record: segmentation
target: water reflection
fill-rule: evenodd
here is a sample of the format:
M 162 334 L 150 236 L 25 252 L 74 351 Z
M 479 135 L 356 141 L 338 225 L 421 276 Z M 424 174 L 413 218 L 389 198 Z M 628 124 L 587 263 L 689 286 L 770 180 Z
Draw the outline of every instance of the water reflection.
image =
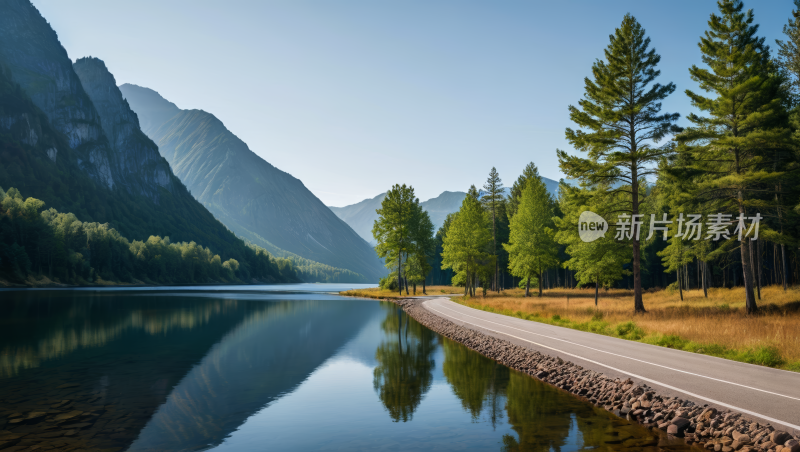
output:
M 455 395 L 460 400 L 462 405 L 472 416 L 473 422 L 477 421 L 483 411 L 487 408 L 489 420 L 494 427 L 499 420 L 503 420 L 503 413 L 506 401 L 506 390 L 509 378 L 509 369 L 493 360 L 474 352 L 460 344 L 444 337 L 443 344 L 445 358 L 442 370 Z
M 659 440 L 646 431 L 474 352 L 425 328 L 391 303 L 351 299 L 322 294 L 196 293 L 54 292 L 6 295 L 0 303 L 0 438 L 0 447 L 43 446 L 56 449 L 155 451 L 218 450 L 451 450 L 562 451 L 598 448 L 617 450 L 654 450 Z
M 378 347 L 375 353 L 377 364 L 373 372 L 373 385 L 381 401 L 388 411 L 392 420 L 406 422 L 412 419 L 414 411 L 430 388 L 433 378 L 432 374 L 435 364 L 433 354 L 436 348 L 436 334 L 418 323 L 414 322 L 399 309 L 392 304 L 383 304 L 388 312 L 380 327 L 389 337 L 396 336 L 396 340 L 383 341 Z
M 134 451 L 195 450 L 205 446 L 218 444 L 251 415 L 282 393 L 291 391 L 294 386 L 343 346 L 367 317 L 368 311 L 363 309 L 363 301 L 345 300 L 333 303 L 306 300 L 287 303 L 292 309 L 275 316 L 273 311 L 253 313 L 234 329 L 223 337 L 172 391 L 167 400 L 149 422 L 129 450 Z

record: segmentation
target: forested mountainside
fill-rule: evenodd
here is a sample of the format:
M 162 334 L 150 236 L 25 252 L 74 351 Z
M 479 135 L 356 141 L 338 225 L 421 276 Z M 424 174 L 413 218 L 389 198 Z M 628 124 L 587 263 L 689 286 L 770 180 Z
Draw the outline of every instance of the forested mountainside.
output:
M 240 263 L 242 275 L 251 275 L 258 261 L 257 252 L 238 238 L 191 196 L 160 155 L 156 146 L 138 131 L 136 116 L 126 105 L 111 76 L 99 60 L 81 61 L 77 66 L 86 65 L 85 87 L 55 32 L 28 0 L 1 0 L 0 5 L 0 160 L 0 187 L 13 187 L 59 211 L 74 213 L 81 221 L 105 224 L 131 240 L 146 240 L 151 236 L 169 237 L 173 242 L 194 242 L 218 252 L 223 261 L 233 258 Z M 95 107 L 92 96 L 99 102 L 100 110 Z
M 73 213 L 62 213 L 52 208 L 43 210 L 45 203 L 35 198 L 26 198 L 13 186 L 7 192 L 0 186 L 0 277 L 8 282 L 29 282 L 29 277 L 43 277 L 63 283 L 83 285 L 94 283 L 105 284 L 109 282 L 161 284 L 238 283 L 256 278 L 266 282 L 287 282 L 298 281 L 291 261 L 284 259 L 274 259 L 263 249 L 254 249 L 254 255 L 249 261 L 248 268 L 243 268 L 236 259 L 231 258 L 225 261 L 212 250 L 192 242 L 174 243 L 167 237 L 150 236 L 146 241 L 136 240 L 130 241 L 109 225 L 95 222 L 81 222 Z
M 124 84 L 120 88 L 127 101 L 140 118 L 143 132 L 155 141 L 177 175 L 199 201 L 236 234 L 278 255 L 284 250 L 295 255 L 331 266 L 346 269 L 364 276 L 366 281 L 373 282 L 385 274 L 385 269 L 371 246 L 335 215 L 295 177 L 276 168 L 250 150 L 248 146 L 231 132 L 212 114 L 199 110 L 182 110 L 152 90 L 134 85 Z
M 354 204 L 342 207 L 329 207 L 335 214 L 357 232 L 361 237 L 373 245 L 377 244 L 372 235 L 373 222 L 378 218 L 375 210 L 380 208 L 382 201 L 386 194 L 382 193 L 376 197 L 364 200 Z M 442 226 L 448 214 L 453 213 L 459 210 L 466 193 L 458 191 L 454 192 L 446 191 L 436 197 L 420 203 L 423 209 L 428 213 L 436 231 Z M 541 178 L 548 190 L 553 196 L 557 196 L 558 182 L 545 178 Z M 508 188 L 505 194 L 508 195 Z

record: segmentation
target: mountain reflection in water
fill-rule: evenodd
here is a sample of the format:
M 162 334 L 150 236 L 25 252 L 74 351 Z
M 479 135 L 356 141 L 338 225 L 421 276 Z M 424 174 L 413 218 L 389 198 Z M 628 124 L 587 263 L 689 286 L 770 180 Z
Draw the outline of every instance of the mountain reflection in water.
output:
M 187 292 L 120 291 L 97 292 L 59 291 L 37 292 L 2 292 L 0 318 L 0 447 L 41 445 L 63 450 L 181 451 L 186 450 L 453 450 L 560 451 L 596 448 L 619 450 L 656 450 L 658 444 L 675 449 L 683 448 L 560 391 L 501 365 L 427 329 L 390 303 L 346 298 L 321 293 Z

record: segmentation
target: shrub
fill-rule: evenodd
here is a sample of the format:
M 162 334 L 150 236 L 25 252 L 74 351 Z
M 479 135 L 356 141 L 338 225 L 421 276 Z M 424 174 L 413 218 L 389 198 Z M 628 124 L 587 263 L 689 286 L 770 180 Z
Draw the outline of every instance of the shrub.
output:
M 633 340 L 640 340 L 645 334 L 641 328 L 637 327 L 635 323 L 631 321 L 629 321 L 617 325 L 615 328 L 615 332 L 617 336 L 623 338 Z

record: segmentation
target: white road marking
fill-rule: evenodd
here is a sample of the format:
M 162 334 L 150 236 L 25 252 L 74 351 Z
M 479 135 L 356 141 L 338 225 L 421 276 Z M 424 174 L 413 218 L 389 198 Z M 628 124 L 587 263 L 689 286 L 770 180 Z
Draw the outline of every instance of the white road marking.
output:
M 774 395 L 795 400 L 800 401 L 800 398 L 790 396 L 725 380 L 670 367 L 615 353 L 566 340 L 514 327 L 473 316 L 445 306 L 440 307 L 457 313 L 463 315 L 481 320 L 487 322 L 503 326 L 527 333 L 563 342 L 619 357 L 628 359 L 674 371 L 683 373 L 720 382 L 733 385 Z
M 505 335 L 576 358 L 611 369 L 666 388 L 678 391 L 697 398 L 744 413 L 764 419 L 768 421 L 789 427 L 800 431 L 800 426 L 789 423 L 757 413 L 697 394 L 642 376 L 596 361 L 542 344 L 504 332 L 484 327 L 481 327 L 490 331 Z M 476 317 L 442 306 L 443 309 L 447 309 L 460 314 L 480 320 L 532 334 L 536 334 L 544 337 L 570 343 L 574 345 L 581 345 L 564 340 L 534 333 Z M 446 314 L 441 312 L 429 305 L 428 308 L 442 315 L 447 316 Z M 735 383 L 730 383 L 737 385 L 756 390 L 766 392 L 757 388 L 753 388 Z M 780 393 L 775 395 L 783 396 Z M 625 356 L 617 355 L 626 358 Z M 782 396 L 792 398 L 794 397 Z

